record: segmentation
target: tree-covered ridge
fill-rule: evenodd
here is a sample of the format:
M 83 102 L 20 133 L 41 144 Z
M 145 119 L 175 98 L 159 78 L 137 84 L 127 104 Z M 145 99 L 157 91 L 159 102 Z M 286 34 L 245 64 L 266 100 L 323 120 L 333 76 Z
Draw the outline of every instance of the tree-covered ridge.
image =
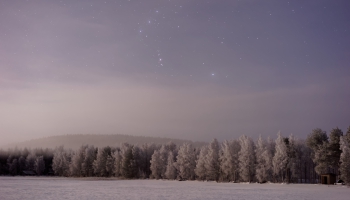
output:
M 238 138 L 220 143 L 215 139 L 210 143 L 201 147 L 194 147 L 190 142 L 177 145 L 171 141 L 166 144 L 148 144 L 136 145 L 125 143 L 118 146 L 109 146 L 98 148 L 91 145 L 83 145 L 75 151 L 61 147 L 50 149 L 36 149 L 30 150 L 26 149 L 18 150 L 0 151 L 0 174 L 21 175 L 28 175 L 28 171 L 40 175 L 49 175 L 80 177 L 116 177 L 128 179 L 135 179 L 146 178 L 178 180 L 202 180 L 228 182 L 274 182 L 317 183 L 321 174 L 328 173 L 333 173 L 350 185 L 350 126 L 345 136 L 340 129 L 336 128 L 331 131 L 329 135 L 321 129 L 313 129 L 305 141 L 295 138 L 292 134 L 285 138 L 280 132 L 275 140 L 269 138 L 265 139 L 260 136 L 256 142 L 245 134 Z
M 78 150 L 82 145 L 88 144 L 100 148 L 107 146 L 118 146 L 123 143 L 128 143 L 134 145 L 149 143 L 160 144 L 165 144 L 171 141 L 179 146 L 185 143 L 193 143 L 194 147 L 198 147 L 207 144 L 204 142 L 193 142 L 189 140 L 176 139 L 170 138 L 159 137 L 139 136 L 134 135 L 112 134 L 108 135 L 98 134 L 71 134 L 67 135 L 62 135 L 52 136 L 30 140 L 19 143 L 8 145 L 4 148 L 15 148 L 13 147 L 22 148 L 29 148 L 33 149 L 38 148 L 53 148 L 63 146 L 68 149 Z

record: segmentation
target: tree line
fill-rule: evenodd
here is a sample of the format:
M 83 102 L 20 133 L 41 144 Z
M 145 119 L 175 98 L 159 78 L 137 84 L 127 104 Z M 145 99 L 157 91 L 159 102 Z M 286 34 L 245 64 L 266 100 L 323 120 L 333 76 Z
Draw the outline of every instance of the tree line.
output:
M 33 172 L 37 175 L 53 175 L 69 177 L 116 177 L 128 179 L 145 179 L 143 178 L 178 180 L 194 180 L 226 182 L 255 182 L 318 183 L 320 174 L 333 173 L 340 179 L 350 185 L 350 126 L 345 135 L 340 128 L 333 128 L 329 134 L 320 129 L 314 129 L 305 140 L 298 139 L 292 134 L 285 138 L 280 132 L 275 140 L 269 138 L 265 139 L 260 136 L 256 142 L 245 134 L 238 138 L 220 143 L 215 139 L 207 145 L 197 148 L 193 147 L 191 143 L 185 143 L 179 146 L 171 142 L 161 145 L 150 144 L 132 145 L 127 143 L 114 147 L 107 146 L 102 148 L 97 148 L 92 145 L 83 145 L 76 151 L 66 149 L 62 146 L 54 149 L 16 149 L 5 151 L 0 151 L 0 175 L 25 175 L 28 171 Z

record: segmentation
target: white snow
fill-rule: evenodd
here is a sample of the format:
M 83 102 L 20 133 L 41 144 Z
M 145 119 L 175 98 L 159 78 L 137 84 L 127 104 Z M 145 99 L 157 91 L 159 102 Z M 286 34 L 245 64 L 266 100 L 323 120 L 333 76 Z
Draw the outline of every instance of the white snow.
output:
M 260 199 L 283 200 L 298 200 L 327 199 L 348 200 L 350 196 L 350 188 L 343 186 L 334 186 L 303 184 L 250 184 L 186 181 L 140 180 L 127 180 L 105 179 L 83 178 L 34 177 L 0 177 L 0 200 L 27 199 L 48 199 L 58 199 L 73 200 L 77 199 L 81 200 L 86 199 L 148 199 L 152 200 L 165 199 L 196 199 L 200 200 L 209 199 L 239 199 L 256 200 Z

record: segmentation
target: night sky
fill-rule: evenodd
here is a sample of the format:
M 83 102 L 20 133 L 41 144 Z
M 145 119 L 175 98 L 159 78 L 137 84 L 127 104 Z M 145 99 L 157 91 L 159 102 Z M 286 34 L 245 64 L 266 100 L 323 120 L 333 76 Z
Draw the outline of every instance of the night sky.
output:
M 53 135 L 68 134 L 126 134 L 169 137 L 202 141 L 208 141 L 215 137 L 220 140 L 236 138 L 244 134 L 255 138 L 259 135 L 275 137 L 279 130 L 284 136 L 292 133 L 302 139 L 316 127 L 329 131 L 337 126 L 345 131 L 350 124 L 350 0 L 264 0 L 209 0 L 101 0 L 60 1 L 56 0 L 0 0 L 0 144 Z

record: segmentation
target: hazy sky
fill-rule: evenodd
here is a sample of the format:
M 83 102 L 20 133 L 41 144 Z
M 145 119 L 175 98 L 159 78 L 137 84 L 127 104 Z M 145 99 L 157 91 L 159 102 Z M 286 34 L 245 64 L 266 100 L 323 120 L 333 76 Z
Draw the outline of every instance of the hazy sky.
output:
M 115 133 L 154 136 L 160 136 L 203 141 L 208 141 L 215 137 L 220 140 L 235 138 L 243 134 L 255 137 L 259 135 L 275 137 L 279 130 L 285 135 L 292 133 L 303 139 L 313 129 L 318 127 L 328 131 L 337 126 L 345 131 L 350 123 L 350 0 L 249 0 L 245 1 L 229 0 L 68 0 L 0 0 L 0 144 L 59 134 L 111 134 Z

